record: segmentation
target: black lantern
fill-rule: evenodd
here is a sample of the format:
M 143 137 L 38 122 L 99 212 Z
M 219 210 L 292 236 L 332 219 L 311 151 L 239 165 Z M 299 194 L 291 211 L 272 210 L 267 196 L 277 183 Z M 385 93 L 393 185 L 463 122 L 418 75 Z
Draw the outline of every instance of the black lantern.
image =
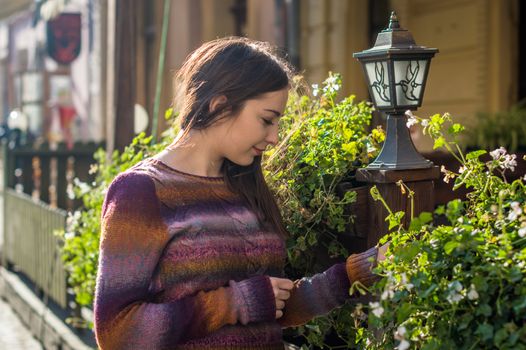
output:
M 392 11 L 388 28 L 378 34 L 374 47 L 352 55 L 362 63 L 371 97 L 377 110 L 387 113 L 387 135 L 382 149 L 376 160 L 366 168 L 373 169 L 394 169 L 398 170 L 427 168 L 432 167 L 433 163 L 426 159 L 416 151 L 411 139 L 406 123 L 405 110 L 415 110 L 421 106 L 428 71 L 431 58 L 439 51 L 434 48 L 427 48 L 416 44 L 410 32 L 401 28 L 394 12 Z

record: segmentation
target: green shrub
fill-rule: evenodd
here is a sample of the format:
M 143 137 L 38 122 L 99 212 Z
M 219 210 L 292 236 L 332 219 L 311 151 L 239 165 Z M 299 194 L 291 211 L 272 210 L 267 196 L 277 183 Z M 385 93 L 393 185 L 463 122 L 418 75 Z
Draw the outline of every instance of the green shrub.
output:
M 414 118 L 424 126 L 423 131 L 434 139 L 437 146 L 446 148 L 463 164 L 457 171 L 443 169 L 445 181 L 454 180 L 454 187 L 466 186 L 470 191 L 467 201 L 455 200 L 437 209 L 436 215 L 444 215 L 450 223 L 437 226 L 430 222 L 431 216 L 427 213 L 415 219 L 407 230 L 398 224 L 398 230 L 389 236 L 391 243 L 387 260 L 380 264 L 377 270 L 384 278 L 374 287 L 379 300 L 369 304 L 369 323 L 382 332 L 371 332 L 365 327 L 360 330 L 360 347 L 370 349 L 502 349 L 526 350 L 526 187 L 522 178 L 508 184 L 505 180 L 504 172 L 514 170 L 518 161 L 503 148 L 490 152 L 491 160 L 484 163 L 478 158 L 487 151 L 473 151 L 464 156 L 455 139 L 463 128 L 456 123 L 446 131 L 443 126 L 450 121 L 449 115 L 433 115 L 430 119 Z M 373 188 L 372 194 L 375 199 L 384 201 Z M 448 132 L 454 141 L 446 141 Z M 394 214 L 388 219 L 396 221 Z M 399 183 L 407 191 L 408 187 Z
M 291 278 L 297 278 L 310 275 L 322 271 L 337 258 L 343 260 L 349 255 L 338 239 L 338 235 L 345 231 L 347 223 L 352 219 L 345 209 L 350 204 L 355 201 L 356 191 L 347 191 L 342 199 L 337 195 L 336 186 L 344 181 L 351 181 L 357 168 L 368 164 L 377 154 L 385 135 L 381 129 L 368 130 L 371 119 L 372 106 L 365 102 L 355 103 L 353 95 L 336 103 L 336 96 L 341 84 L 340 76 L 331 74 L 325 81 L 320 89 L 314 86 L 314 98 L 294 92 L 281 121 L 281 143 L 268 152 L 264 164 L 267 182 L 276 195 L 287 229 L 291 236 L 287 243 L 288 255 L 287 276 Z M 349 315 L 353 308 L 348 305 L 343 309 L 338 310 L 325 317 L 318 318 L 297 330 L 313 346 L 324 346 L 326 334 L 338 332 L 343 339 L 353 338 L 353 334 L 346 325 L 353 324 L 354 320 Z
M 466 138 L 464 143 L 470 148 L 494 149 L 501 146 L 505 147 L 511 152 L 515 152 L 519 150 L 524 151 L 526 148 L 526 125 L 524 121 L 526 118 L 526 99 L 519 103 L 508 110 L 495 113 L 478 113 L 476 119 L 476 123 L 467 133 Z

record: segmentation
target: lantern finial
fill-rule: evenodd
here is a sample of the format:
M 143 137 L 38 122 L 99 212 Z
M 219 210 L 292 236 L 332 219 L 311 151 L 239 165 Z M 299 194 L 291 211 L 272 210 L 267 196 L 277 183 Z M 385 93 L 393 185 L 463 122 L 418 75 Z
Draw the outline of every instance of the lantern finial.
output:
M 389 30 L 396 29 L 400 28 L 399 22 L 396 15 L 395 11 L 392 11 L 391 13 L 389 22 L 388 27 L 387 29 Z

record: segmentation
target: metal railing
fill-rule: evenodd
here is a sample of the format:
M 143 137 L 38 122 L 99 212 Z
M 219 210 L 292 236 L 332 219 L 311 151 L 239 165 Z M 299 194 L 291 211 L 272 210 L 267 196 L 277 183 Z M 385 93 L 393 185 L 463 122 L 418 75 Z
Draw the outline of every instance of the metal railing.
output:
M 4 229 L 4 241 L 3 254 L 5 261 L 14 266 L 30 279 L 44 295 L 51 298 L 63 308 L 67 308 L 67 294 L 66 273 L 63 266 L 59 249 L 59 239 L 54 234 L 55 230 L 64 229 L 66 221 L 66 210 L 51 208 L 48 204 L 32 199 L 29 195 L 7 188 L 4 194 L 4 201 L 6 217 Z
M 44 299 L 50 298 L 64 309 L 68 309 L 67 286 L 67 274 L 62 263 L 60 251 L 60 239 L 54 235 L 54 231 L 65 229 L 67 213 L 65 209 L 72 210 L 79 205 L 67 196 L 68 188 L 73 185 L 73 178 L 77 177 L 82 181 L 90 181 L 89 166 L 94 163 L 93 154 L 99 145 L 89 144 L 87 145 L 77 145 L 70 150 L 64 148 L 52 149 L 45 145 L 38 148 L 18 146 L 11 149 L 5 148 L 3 153 L 4 159 L 4 237 L 2 257 L 2 263 L 6 266 L 22 273 L 31 281 Z

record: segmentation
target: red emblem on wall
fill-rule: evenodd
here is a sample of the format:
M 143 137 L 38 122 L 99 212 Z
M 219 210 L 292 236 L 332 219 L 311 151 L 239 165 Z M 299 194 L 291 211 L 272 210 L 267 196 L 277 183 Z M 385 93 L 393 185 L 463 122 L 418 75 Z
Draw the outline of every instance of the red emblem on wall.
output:
M 47 22 L 47 49 L 49 56 L 59 63 L 62 64 L 69 64 L 79 55 L 81 46 L 81 17 L 80 13 L 63 13 L 53 19 Z

